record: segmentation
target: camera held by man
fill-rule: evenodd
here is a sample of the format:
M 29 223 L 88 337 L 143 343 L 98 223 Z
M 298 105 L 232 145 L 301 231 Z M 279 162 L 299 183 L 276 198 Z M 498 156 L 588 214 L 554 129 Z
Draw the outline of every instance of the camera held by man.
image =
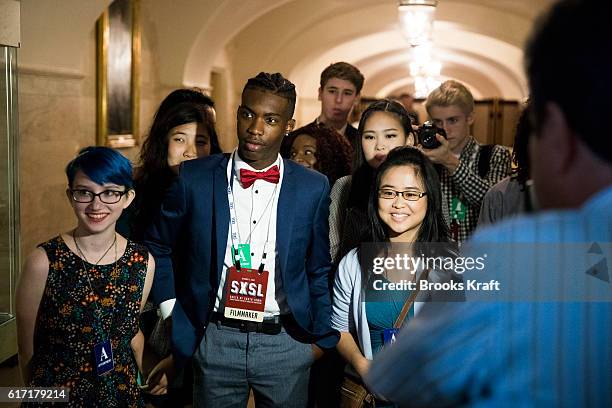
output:
M 438 127 L 430 121 L 426 121 L 416 131 L 418 143 L 424 148 L 429 149 L 434 149 L 442 145 L 436 138 L 436 134 L 441 134 L 444 138 L 448 138 L 444 129 Z

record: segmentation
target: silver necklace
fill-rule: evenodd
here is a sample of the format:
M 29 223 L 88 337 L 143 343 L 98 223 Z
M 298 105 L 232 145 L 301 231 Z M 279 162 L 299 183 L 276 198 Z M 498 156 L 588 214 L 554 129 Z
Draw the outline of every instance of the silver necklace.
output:
M 72 237 L 75 244 L 77 250 L 81 256 L 86 262 L 92 264 L 87 259 L 85 255 L 79 246 L 75 235 L 75 230 L 73 230 L 72 233 Z M 108 253 L 112 247 L 116 245 L 117 239 L 117 234 L 115 233 L 113 242 L 111 244 L 96 263 L 93 265 L 97 266 L 101 261 Z M 115 261 L 116 263 L 116 258 Z

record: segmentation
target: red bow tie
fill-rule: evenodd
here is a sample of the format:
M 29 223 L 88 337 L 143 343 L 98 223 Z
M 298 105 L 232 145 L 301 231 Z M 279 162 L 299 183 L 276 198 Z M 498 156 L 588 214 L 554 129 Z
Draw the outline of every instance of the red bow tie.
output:
M 280 177 L 279 168 L 275 165 L 266 171 L 262 172 L 258 172 L 252 171 L 245 169 L 240 169 L 240 181 L 244 189 L 245 188 L 249 188 L 257 179 L 261 179 L 271 183 L 278 184 Z

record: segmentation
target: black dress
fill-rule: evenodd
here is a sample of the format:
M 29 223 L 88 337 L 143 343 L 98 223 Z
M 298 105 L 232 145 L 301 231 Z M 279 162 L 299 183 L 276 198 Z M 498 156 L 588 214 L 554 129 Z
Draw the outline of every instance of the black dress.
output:
M 31 363 L 32 380 L 29 386 L 44 387 L 70 387 L 70 407 L 140 407 L 145 406 L 137 383 L 138 368 L 130 344 L 131 340 L 138 333 L 138 320 L 148 261 L 148 251 L 142 246 L 129 240 L 124 254 L 114 264 L 95 266 L 84 261 L 70 250 L 62 238 L 58 236 L 40 245 L 46 252 L 49 260 L 49 271 L 45 289 L 40 304 L 34 332 L 34 348 Z M 111 341 L 114 364 L 114 369 L 102 376 L 96 374 L 94 348 L 96 344 L 107 339 Z M 99 310 L 100 319 L 96 320 L 95 310 Z M 23 404 L 27 406 L 36 406 L 36 404 Z

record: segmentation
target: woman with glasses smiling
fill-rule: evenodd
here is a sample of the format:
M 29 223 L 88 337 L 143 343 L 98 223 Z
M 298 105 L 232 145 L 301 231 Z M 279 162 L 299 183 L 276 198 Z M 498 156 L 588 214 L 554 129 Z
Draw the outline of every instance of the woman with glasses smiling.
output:
M 436 170 L 430 160 L 418 149 L 411 147 L 398 147 L 390 151 L 385 161 L 381 163 L 376 172 L 368 203 L 368 222 L 370 229 L 370 240 L 373 244 L 356 248 L 350 251 L 340 262 L 334 284 L 332 318 L 332 326 L 341 332 L 341 338 L 337 346 L 339 352 L 361 378 L 366 375 L 372 358 L 395 333 L 394 328 L 404 306 L 410 307 L 408 317 L 419 311 L 422 301 L 437 297 L 431 293 L 418 293 L 417 277 L 438 282 L 451 280 L 450 272 L 426 271 L 422 268 L 411 269 L 404 264 L 390 266 L 389 263 L 375 262 L 380 259 L 393 262 L 399 254 L 417 257 L 422 254 L 435 257 L 454 254 L 449 238 L 448 229 L 442 213 L 441 189 Z M 409 281 L 415 282 L 417 290 L 412 290 L 407 286 Z M 383 270 L 373 268 L 384 264 Z M 385 406 L 382 401 L 375 406 Z
M 68 183 L 67 195 L 77 220 L 76 227 L 38 246 L 28 257 L 17 287 L 16 299 L 19 353 L 23 378 L 26 385 L 36 387 L 69 387 L 69 406 L 144 406 L 137 383 L 137 375 L 141 366 L 143 338 L 138 326 L 138 316 L 149 292 L 153 278 L 154 262 L 145 247 L 128 240 L 115 232 L 115 224 L 124 209 L 129 206 L 135 196 L 132 186 L 132 168 L 128 160 L 119 153 L 107 147 L 87 147 L 66 168 Z

